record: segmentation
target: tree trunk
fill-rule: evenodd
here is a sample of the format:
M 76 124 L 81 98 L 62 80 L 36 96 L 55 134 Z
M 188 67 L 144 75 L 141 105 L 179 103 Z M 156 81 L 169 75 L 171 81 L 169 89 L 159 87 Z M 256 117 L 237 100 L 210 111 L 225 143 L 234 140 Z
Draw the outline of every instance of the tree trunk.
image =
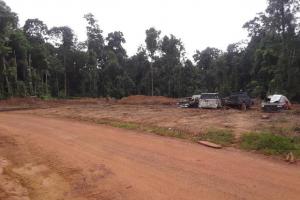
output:
M 153 71 L 153 64 L 152 60 L 150 64 L 151 72 L 151 96 L 154 96 L 154 87 L 153 74 L 154 74 Z
M 168 84 L 168 96 L 171 97 L 171 79 L 169 75 Z
M 48 73 L 46 72 L 45 78 L 46 78 L 45 82 L 46 86 L 45 85 L 46 89 L 46 95 L 48 95 Z
M 31 64 L 31 54 L 29 54 L 28 63 L 27 70 L 28 76 L 27 74 L 28 78 L 27 76 L 29 86 L 30 94 L 31 95 L 33 95 L 33 88 L 32 79 Z
M 65 69 L 64 74 L 64 88 L 65 92 L 64 90 L 65 94 L 64 94 L 66 98 L 67 96 L 67 78 L 66 63 L 66 56 L 64 52 L 64 71 Z
M 18 76 L 18 71 L 17 60 L 16 55 L 14 50 L 14 64 L 16 69 L 15 72 L 14 76 L 16 87 L 18 93 L 19 91 Z
M 60 93 L 59 89 L 59 86 L 58 77 L 56 73 L 56 83 L 57 93 L 57 97 L 59 97 L 59 91 Z
M 2 56 L 2 60 L 3 64 L 4 75 L 6 83 L 8 95 L 11 96 L 12 95 L 11 90 L 11 88 L 9 80 L 7 73 L 6 63 L 5 58 L 6 57 Z

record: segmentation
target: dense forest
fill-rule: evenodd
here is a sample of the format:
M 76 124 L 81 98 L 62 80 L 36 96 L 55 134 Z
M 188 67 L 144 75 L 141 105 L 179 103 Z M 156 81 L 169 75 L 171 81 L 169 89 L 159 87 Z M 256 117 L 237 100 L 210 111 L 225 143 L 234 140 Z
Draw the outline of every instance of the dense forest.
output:
M 39 19 L 28 19 L 22 28 L 18 25 L 18 17 L 4 1 L 0 0 L 0 98 L 20 96 L 59 97 L 111 97 L 120 98 L 124 96 L 140 94 L 145 95 L 159 95 L 173 97 L 183 97 L 202 92 L 219 92 L 225 96 L 233 91 L 245 90 L 253 97 L 263 97 L 268 94 L 275 93 L 281 93 L 286 95 L 294 101 L 300 101 L 300 40 L 299 23 L 297 19 L 299 12 L 299 0 L 268 0 L 268 5 L 265 11 L 258 14 L 251 20 L 245 23 L 244 28 L 249 32 L 249 42 L 230 44 L 225 52 L 218 49 L 209 47 L 201 51 L 197 50 L 192 60 L 186 59 L 184 45 L 180 39 L 173 35 L 161 36 L 161 31 L 151 28 L 145 31 L 145 43 L 140 47 L 135 55 L 128 57 L 123 45 L 126 41 L 122 32 L 116 31 L 105 36 L 93 14 L 85 14 L 87 39 L 83 42 L 78 41 L 72 29 L 68 26 L 58 27 L 49 27 Z

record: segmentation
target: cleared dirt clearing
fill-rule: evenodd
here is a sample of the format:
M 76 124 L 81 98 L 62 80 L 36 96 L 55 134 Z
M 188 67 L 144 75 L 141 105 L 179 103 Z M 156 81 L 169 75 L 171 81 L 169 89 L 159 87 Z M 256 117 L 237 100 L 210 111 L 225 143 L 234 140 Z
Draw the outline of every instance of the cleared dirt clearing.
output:
M 300 193 L 300 173 L 299 166 L 290 165 L 275 161 L 262 158 L 256 155 L 229 149 L 223 150 L 214 150 L 194 144 L 178 140 L 86 123 L 10 113 L 0 113 L 0 156 L 12 163 L 4 169 L 4 173 L 0 177 L 5 175 L 5 180 L 13 182 L 22 186 L 20 198 L 39 199 L 135 199 L 173 200 L 186 199 L 271 199 L 299 199 Z M 0 186 L 0 194 L 6 198 L 12 198 L 13 194 L 6 191 Z

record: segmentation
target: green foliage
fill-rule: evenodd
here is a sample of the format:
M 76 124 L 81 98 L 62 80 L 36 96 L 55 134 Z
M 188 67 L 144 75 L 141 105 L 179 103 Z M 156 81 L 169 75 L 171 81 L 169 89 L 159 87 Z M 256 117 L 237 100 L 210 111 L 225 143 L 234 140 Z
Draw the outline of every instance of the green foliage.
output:
M 40 97 L 42 100 L 49 100 L 54 99 L 49 95 L 44 95 Z
M 161 36 L 162 32 L 152 27 L 146 30 L 145 43 L 134 56 L 128 57 L 124 46 L 126 40 L 122 32 L 118 31 L 111 32 L 105 37 L 94 15 L 90 13 L 85 15 L 86 24 L 87 40 L 82 42 L 78 42 L 73 30 L 67 26 L 48 28 L 44 22 L 38 19 L 28 19 L 23 27 L 18 28 L 18 17 L 4 2 L 0 0 L 0 98 L 6 98 L 12 96 L 28 96 L 26 95 L 59 97 L 86 96 L 93 97 L 106 96 L 121 98 L 125 96 L 138 94 L 147 95 L 160 95 L 174 97 L 184 97 L 203 92 L 218 92 L 224 95 L 237 91 L 244 90 L 254 97 L 263 97 L 272 93 L 282 93 L 288 96 L 291 100 L 300 101 L 300 40 L 299 25 L 297 17 L 299 13 L 299 0 L 268 0 L 267 9 L 245 24 L 244 28 L 248 30 L 250 39 L 249 43 L 238 43 L 230 44 L 225 52 L 210 46 L 202 51 L 197 50 L 193 57 L 194 63 L 185 57 L 185 49 L 181 40 L 173 35 L 165 35 Z
M 210 129 L 212 130 L 208 130 L 208 132 L 202 135 L 198 138 L 197 139 L 203 140 L 226 146 L 229 146 L 234 143 L 235 139 L 234 134 L 233 135 L 232 131 L 223 129 Z
M 254 150 L 265 153 L 265 154 L 276 155 L 285 154 L 290 152 L 294 152 L 298 154 L 300 151 L 300 143 L 299 138 L 295 138 L 269 133 L 260 132 L 258 133 L 252 133 L 246 134 L 241 137 L 241 148 L 248 150 Z
M 155 55 L 155 54 L 159 47 L 159 38 L 161 33 L 162 32 L 155 29 L 156 28 L 151 27 L 150 29 L 146 30 L 146 38 L 145 42 L 150 55 L 153 60 Z

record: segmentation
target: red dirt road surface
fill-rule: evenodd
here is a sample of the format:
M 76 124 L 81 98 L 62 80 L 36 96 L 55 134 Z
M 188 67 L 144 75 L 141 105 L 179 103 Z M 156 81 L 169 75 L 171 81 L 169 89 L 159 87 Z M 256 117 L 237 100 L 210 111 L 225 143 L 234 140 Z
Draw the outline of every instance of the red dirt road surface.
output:
M 294 200 L 300 199 L 300 168 L 296 165 L 291 165 L 253 154 L 231 149 L 216 150 L 179 140 L 87 123 L 60 119 L 47 118 L 15 113 L 0 113 L 0 199 L 9 199 L 26 200 L 30 199 L 61 200 L 109 199 L 148 200 L 196 200 L 203 199 L 207 200 L 224 199 L 260 199 L 281 200 L 285 199 Z

